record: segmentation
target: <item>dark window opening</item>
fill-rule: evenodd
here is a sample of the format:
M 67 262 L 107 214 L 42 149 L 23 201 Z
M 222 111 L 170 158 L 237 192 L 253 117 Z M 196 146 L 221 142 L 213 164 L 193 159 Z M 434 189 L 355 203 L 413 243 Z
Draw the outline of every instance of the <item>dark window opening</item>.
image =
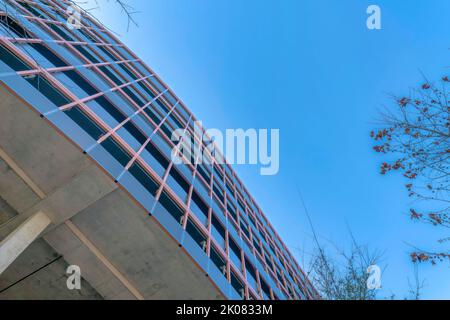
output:
M 100 92 L 96 89 L 87 81 L 77 72 L 73 70 L 68 70 L 70 71 L 63 71 L 63 75 L 64 74 L 68 77 L 75 83 L 89 96 L 91 96 Z
M 234 240 L 230 237 L 229 238 L 229 246 L 230 248 L 239 259 L 241 258 L 241 251 L 239 247 Z
M 237 221 L 238 219 L 235 209 L 230 203 L 229 201 L 227 204 L 228 213 L 230 213 L 234 220 Z M 247 232 L 248 234 L 248 229 Z
M 95 64 L 99 63 L 99 60 L 92 55 L 80 45 L 75 45 L 74 47 L 80 52 L 82 56 L 83 56 L 89 60 L 93 63 Z
M 176 169 L 173 166 L 171 170 L 170 169 L 170 174 L 167 179 L 167 183 L 168 185 L 179 198 L 184 202 L 186 200 L 189 188 L 189 185 Z
M 147 139 L 147 138 L 138 128 L 135 124 L 134 125 L 130 119 L 123 127 L 141 144 L 144 144 Z
M 158 162 L 164 169 L 167 169 L 169 162 L 159 150 L 151 143 L 149 143 L 145 148 Z
M 171 113 L 170 113 L 169 117 L 173 120 L 178 127 L 178 128 L 182 128 L 184 127 L 183 125 L 178 119 L 173 112 Z
M 276 274 L 278 279 L 280 283 L 284 286 L 284 282 L 282 276 L 277 268 L 277 272 Z
M 254 236 L 253 239 L 253 244 L 256 250 L 260 253 L 262 253 L 262 250 L 258 242 L 255 238 Z
M 34 15 L 40 18 L 47 19 L 44 15 L 39 12 L 34 8 L 27 3 L 23 2 L 19 2 L 19 4 L 30 12 Z
M 122 166 L 126 166 L 129 162 L 131 160 L 131 156 L 111 137 L 108 137 L 101 145 L 122 165 Z
M 234 273 L 235 272 L 231 272 L 231 284 L 234 289 L 238 292 L 242 299 L 246 298 L 245 297 L 245 288 L 243 284 Z
M 125 64 L 121 64 L 121 67 L 132 79 L 137 80 L 138 78 Z
M 120 123 L 124 121 L 126 118 L 112 103 L 103 96 L 100 96 L 93 101 L 95 101 L 105 109 L 116 121 Z
M 266 282 L 265 281 L 261 279 L 260 284 L 261 282 L 261 288 L 265 295 L 270 298 L 271 297 L 270 293 L 270 289 Z
M 79 29 L 80 33 L 81 33 L 87 38 L 91 41 L 95 43 L 100 42 L 94 38 L 89 33 L 83 29 Z M 100 48 L 102 48 L 101 46 Z
M 206 250 L 206 238 L 196 225 L 189 219 L 188 220 L 186 230 L 186 231 L 194 240 L 199 246 L 202 250 Z
M 46 79 L 39 75 L 31 75 L 24 78 L 32 85 L 48 99 L 53 102 L 56 106 L 60 107 L 60 106 L 68 104 L 70 100 L 67 98 L 60 92 L 51 85 Z
M 225 238 L 225 229 L 219 221 L 217 217 L 216 217 L 214 213 L 213 212 L 211 221 L 212 225 L 223 238 Z
M 13 70 L 18 71 L 30 70 L 30 67 L 18 57 L 2 45 L 0 45 L 0 58 L 2 62 L 3 62 L 13 69 Z
M 49 24 L 50 28 L 65 40 L 68 41 L 72 41 L 70 42 L 76 41 L 71 37 L 58 26 L 54 24 Z
M 211 260 L 217 268 L 221 271 L 224 276 L 226 276 L 226 264 L 225 259 L 222 258 L 222 257 L 214 247 L 215 246 L 212 246 L 210 252 L 210 258 Z
M 57 67 L 64 67 L 69 65 L 65 62 L 54 53 L 50 50 L 44 45 L 40 43 L 30 43 L 29 45 L 32 47 L 50 62 Z
M 224 200 L 224 197 L 222 192 L 220 188 L 219 190 L 219 187 L 217 187 L 216 183 L 213 183 L 213 190 L 216 196 L 220 199 L 223 204 Z
M 247 271 L 253 278 L 254 279 L 256 280 L 257 276 L 256 278 L 256 273 L 255 269 L 248 259 L 245 256 L 245 266 Z
M 241 212 L 246 213 L 245 208 L 245 206 L 242 202 L 238 196 L 237 201 L 240 208 Z
M 180 222 L 182 217 L 184 216 L 184 214 L 181 208 L 168 196 L 164 190 L 161 195 L 159 201 L 161 204 L 177 222 Z
M 206 171 L 203 166 L 199 164 L 198 166 L 197 164 L 197 172 L 199 172 L 202 177 L 203 177 L 207 184 L 209 184 L 210 180 L 210 177 L 209 172 Z
M 232 187 L 230 186 L 228 182 L 226 182 L 226 186 L 228 190 L 230 193 L 230 195 L 234 196 L 234 191 Z
M 111 61 L 119 61 L 116 57 L 105 48 L 105 46 L 101 45 L 97 47 L 110 58 L 113 60 Z M 98 42 L 97 41 L 91 38 L 90 40 L 94 42 Z
M 292 299 L 295 299 L 296 297 L 296 293 L 295 295 L 294 291 L 291 286 L 288 286 L 288 288 L 289 294 Z
M 144 102 L 127 87 L 123 87 L 122 89 L 136 104 L 140 107 L 142 107 L 144 104 Z
M 163 103 L 161 99 L 159 97 L 158 99 L 153 102 L 153 103 L 157 109 L 164 110 L 162 111 L 166 113 L 170 112 L 170 109 L 165 105 L 167 104 Z
M 153 121 L 157 126 L 161 121 L 161 119 L 159 115 L 160 114 L 157 114 L 152 110 L 151 109 L 152 106 L 145 108 L 144 111 Z
M 242 219 L 240 225 L 241 229 L 247 237 L 248 238 L 250 238 L 250 234 L 248 228 L 243 224 Z
M 104 73 L 118 86 L 122 85 L 123 83 L 122 81 L 117 78 L 107 66 L 100 66 L 99 69 Z
M 31 38 L 31 36 L 27 30 L 21 26 L 14 20 L 8 16 L 3 15 L 1 16 L 0 17 L 0 23 L 9 30 L 16 34 L 18 37 L 23 38 Z
M 74 70 L 63 72 L 73 81 L 84 91 L 90 96 L 91 96 L 100 92 L 91 85 L 81 76 Z M 123 122 L 126 118 L 110 101 L 103 96 L 101 96 L 93 100 L 96 102 L 115 119 L 119 123 Z M 123 126 L 136 140 L 142 144 L 148 139 L 145 136 L 137 127 L 134 123 L 130 120 Z
M 216 174 L 217 175 L 221 178 L 219 179 L 216 180 L 223 181 L 223 176 L 222 174 L 216 166 L 214 166 L 214 170 Z
M 250 220 L 255 227 L 256 227 L 256 222 L 252 215 L 250 215 L 252 214 L 248 215 Z
M 189 185 L 181 174 L 173 167 L 170 171 L 170 175 L 182 188 L 185 192 L 188 192 L 189 190 Z
M 155 195 L 158 189 L 158 185 L 143 168 L 138 163 L 134 163 L 130 168 L 129 171 L 141 184 L 150 194 Z
M 144 83 L 145 80 L 143 80 L 138 83 L 139 86 L 150 95 L 151 99 L 154 99 L 156 96 L 154 94 Z
M 64 113 L 67 115 L 76 123 L 87 133 L 94 139 L 97 140 L 106 132 L 102 129 L 93 121 L 86 115 L 84 113 L 79 107 L 74 107 Z
M 204 218 L 207 219 L 208 217 L 208 207 L 199 195 L 194 191 L 193 190 L 192 196 L 192 200 L 191 209 L 194 213 L 199 214 L 203 214 Z M 197 209 L 197 207 L 200 211 L 199 213 Z
M 161 131 L 167 136 L 167 138 L 171 139 L 173 131 L 169 126 L 166 120 L 160 127 Z

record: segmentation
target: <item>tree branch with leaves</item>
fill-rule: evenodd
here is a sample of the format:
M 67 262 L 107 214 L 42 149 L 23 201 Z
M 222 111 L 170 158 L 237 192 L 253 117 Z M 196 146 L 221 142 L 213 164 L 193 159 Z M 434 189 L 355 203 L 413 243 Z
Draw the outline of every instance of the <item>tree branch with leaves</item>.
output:
M 394 171 L 401 172 L 406 180 L 405 187 L 409 196 L 415 203 L 426 202 L 433 210 L 423 211 L 414 207 L 410 208 L 409 215 L 412 220 L 425 222 L 437 227 L 450 228 L 450 102 L 448 94 L 449 78 L 445 76 L 435 83 L 427 81 L 418 88 L 411 89 L 409 95 L 400 97 L 394 96 L 392 106 L 381 113 L 381 128 L 370 133 L 376 144 L 373 148 L 376 152 L 384 155 L 388 160 L 382 163 L 380 173 L 384 175 Z M 439 261 L 450 260 L 450 252 L 446 250 L 434 252 L 419 251 L 411 253 L 412 262 L 430 262 L 434 264 Z M 446 243 L 445 239 L 441 239 L 439 243 Z

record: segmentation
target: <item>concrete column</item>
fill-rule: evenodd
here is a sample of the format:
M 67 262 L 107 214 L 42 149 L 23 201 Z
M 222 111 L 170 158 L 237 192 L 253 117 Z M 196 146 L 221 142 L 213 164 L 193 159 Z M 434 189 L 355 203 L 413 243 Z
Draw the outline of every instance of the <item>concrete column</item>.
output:
M 10 264 L 40 235 L 51 222 L 51 221 L 46 214 L 42 212 L 38 212 L 29 218 L 13 231 L 4 239 L 0 243 L 0 276 Z

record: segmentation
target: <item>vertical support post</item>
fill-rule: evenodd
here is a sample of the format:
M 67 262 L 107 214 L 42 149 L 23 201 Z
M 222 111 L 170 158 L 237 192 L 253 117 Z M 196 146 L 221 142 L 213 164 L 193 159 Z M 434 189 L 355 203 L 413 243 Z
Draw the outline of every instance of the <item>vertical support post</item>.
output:
M 48 216 L 40 211 L 29 218 L 13 231 L 4 239 L 0 243 L 0 276 L 10 264 L 14 262 L 21 253 L 39 236 L 51 222 Z

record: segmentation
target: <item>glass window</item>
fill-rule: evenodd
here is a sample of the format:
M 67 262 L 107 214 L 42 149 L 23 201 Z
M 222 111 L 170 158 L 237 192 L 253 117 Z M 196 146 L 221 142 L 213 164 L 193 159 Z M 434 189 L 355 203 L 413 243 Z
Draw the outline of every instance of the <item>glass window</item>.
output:
M 124 83 L 113 73 L 114 71 L 108 66 L 100 66 L 99 69 L 109 78 L 118 86 L 122 85 Z
M 144 106 L 145 103 L 132 91 L 132 87 L 131 86 L 129 87 L 123 87 L 122 89 L 128 96 L 130 98 L 140 107 Z
M 122 166 L 126 166 L 129 162 L 131 160 L 131 156 L 111 137 L 110 137 L 103 141 L 101 145 L 119 162 Z
M 226 232 L 225 229 L 213 212 L 212 216 L 211 225 L 212 223 L 211 230 L 212 236 L 213 236 L 217 243 L 219 243 L 222 248 L 226 247 L 225 246 L 225 236 Z
M 216 196 L 220 199 L 223 204 L 224 201 L 224 196 L 222 190 L 218 186 L 215 180 L 214 181 L 213 186 L 213 190 Z
M 254 236 L 253 239 L 253 244 L 255 248 L 258 252 L 262 254 L 262 250 L 257 240 L 256 236 Z
M 261 278 L 260 284 L 261 282 L 261 287 L 264 299 L 266 300 L 270 300 L 270 289 L 266 282 L 262 279 Z
M 0 15 L 0 24 L 1 24 L 8 30 L 14 33 L 15 34 L 20 38 L 31 38 L 31 37 L 30 33 L 13 19 L 8 16 L 4 15 Z
M 161 121 L 162 118 L 158 113 L 153 110 L 152 111 L 152 106 L 150 106 L 146 108 L 145 107 L 144 111 L 156 125 L 159 125 Z
M 45 19 L 47 19 L 49 18 L 40 11 L 37 8 L 33 7 L 29 4 L 24 2 L 18 1 L 19 4 L 34 15 L 34 16 Z
M 234 238 L 229 237 L 229 241 L 230 255 L 231 260 L 232 260 L 236 267 L 241 268 L 241 250 L 233 239 Z
M 30 43 L 29 46 L 30 46 L 40 54 L 44 57 L 56 67 L 64 67 L 69 65 L 59 57 L 52 51 L 49 49 L 44 45 L 40 43 Z
M 164 91 L 165 89 L 164 87 L 156 77 L 151 77 L 153 78 L 149 78 L 149 82 L 160 92 Z
M 2 61 L 14 70 L 19 71 L 30 70 L 30 69 L 26 63 L 24 62 L 18 57 L 12 53 L 12 52 L 2 45 L 0 45 L 0 60 Z
M 194 191 L 193 190 L 190 206 L 191 211 L 195 214 L 195 215 L 205 226 L 207 225 L 208 217 L 208 207 L 198 194 Z
M 196 225 L 189 219 L 188 220 L 186 228 L 186 231 L 193 239 L 199 246 L 204 252 L 206 249 L 206 244 L 207 246 L 206 238 Z
M 197 166 L 197 172 L 202 176 L 205 181 L 205 182 L 209 184 L 210 180 L 210 175 L 209 171 L 202 165 L 200 164 L 198 165 Z
M 173 105 L 175 105 L 177 101 L 176 100 L 174 96 L 169 92 L 166 92 L 164 95 L 164 96 L 166 99 L 167 100 Z
M 67 104 L 71 101 L 52 85 L 43 77 L 40 75 L 32 75 L 24 77 L 25 79 L 49 100 L 59 107 Z
M 217 268 L 221 271 L 223 276 L 226 277 L 227 271 L 225 259 L 218 253 L 218 249 L 217 251 L 214 246 L 211 246 L 210 253 L 210 258 L 211 260 Z
M 119 123 L 123 122 L 126 118 L 122 112 L 107 99 L 106 99 L 104 95 L 102 95 L 93 100 L 97 103 L 106 111 Z
M 94 139 L 97 140 L 106 132 L 102 129 L 93 121 L 78 107 L 74 107 L 64 112 L 68 116 L 76 123 L 87 133 Z
M 167 169 L 169 162 L 166 158 L 160 151 L 157 147 L 152 144 L 154 143 L 148 143 L 145 148 L 158 162 L 162 168 Z
M 93 56 L 94 53 L 91 54 L 92 51 L 86 47 L 87 48 L 83 48 L 83 46 L 79 45 L 74 45 L 75 49 L 79 51 L 83 57 L 87 58 L 91 62 L 96 64 L 100 62 L 97 58 Z M 103 71 L 102 67 L 98 67 Z
M 74 41 L 75 41 L 68 33 L 65 28 L 64 28 L 53 23 L 49 23 L 48 26 L 62 38 L 67 41 L 73 42 Z
M 245 300 L 245 288 L 243 284 L 235 274 L 232 270 L 230 275 L 231 281 L 231 283 L 232 287 L 236 290 L 243 300 L 244 298 Z
M 255 269 L 248 259 L 245 256 L 245 263 L 247 280 L 254 290 L 257 291 L 258 287 L 256 279 L 257 278 Z
M 154 156 L 146 149 L 145 149 L 141 152 L 140 156 L 153 170 L 158 176 L 162 178 L 165 172 L 166 168 L 162 166 Z
M 231 215 L 236 222 L 238 219 L 236 212 L 236 210 L 234 206 L 231 202 L 228 202 L 227 205 L 228 213 L 231 214 Z M 247 232 L 248 234 L 248 229 Z
M 134 124 L 132 120 L 128 120 L 123 126 L 123 128 L 125 128 L 141 145 L 145 143 L 147 139 L 147 138 L 138 127 Z
M 218 170 L 217 165 L 214 165 L 214 170 L 216 177 L 217 180 L 223 181 L 223 176 L 219 169 Z
M 134 163 L 130 168 L 129 171 L 142 185 L 150 194 L 155 195 L 158 189 L 158 185 L 142 167 L 138 163 Z
M 181 223 L 182 217 L 184 216 L 184 212 L 183 211 L 167 193 L 166 191 L 163 191 L 160 197 L 159 202 L 167 211 L 177 222 Z
M 182 202 L 186 202 L 187 194 L 189 190 L 189 185 L 179 172 L 173 167 L 172 167 L 170 171 L 170 173 L 167 179 L 167 183 L 170 187 L 179 197 L 182 201 Z
M 149 95 L 151 99 L 154 99 L 156 97 L 153 92 L 149 89 L 145 83 L 146 81 L 147 83 L 147 80 L 143 80 L 143 81 L 138 82 L 138 85 Z
M 78 72 L 74 70 L 68 70 L 61 72 L 69 78 L 75 83 L 83 90 L 84 90 L 87 96 L 91 96 L 100 92 Z
M 226 181 L 226 187 L 228 192 L 227 192 L 230 197 L 234 198 L 234 190 L 232 186 L 230 185 L 228 181 Z

